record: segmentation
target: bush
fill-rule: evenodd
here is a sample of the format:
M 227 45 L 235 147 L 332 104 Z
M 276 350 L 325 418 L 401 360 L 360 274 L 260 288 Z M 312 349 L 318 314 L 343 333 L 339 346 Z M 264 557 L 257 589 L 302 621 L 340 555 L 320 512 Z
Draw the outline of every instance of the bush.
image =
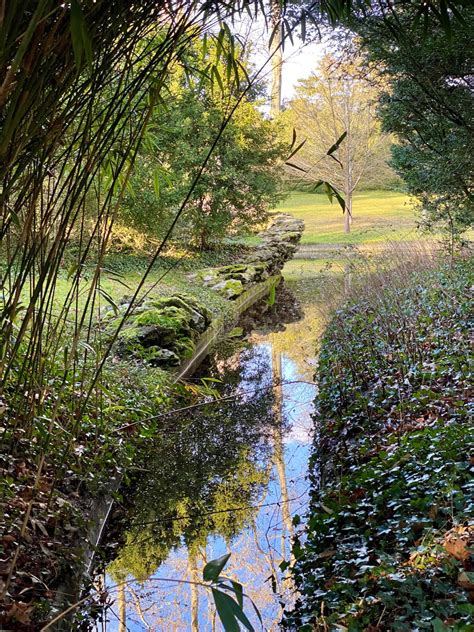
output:
M 461 262 L 453 268 L 413 272 L 411 278 L 400 279 L 390 287 L 372 284 L 336 314 L 325 335 L 320 356 L 318 409 L 315 421 L 319 430 L 312 459 L 312 498 L 305 544 L 295 541 L 294 552 L 297 561 L 292 572 L 302 595 L 294 611 L 286 615 L 287 628 L 305 630 L 322 629 L 377 630 L 468 630 L 474 608 L 468 599 L 474 588 L 472 560 L 467 546 L 474 533 L 466 521 L 474 515 L 472 471 L 472 430 L 467 403 L 471 376 L 468 361 L 471 304 L 469 297 L 473 269 L 472 262 Z

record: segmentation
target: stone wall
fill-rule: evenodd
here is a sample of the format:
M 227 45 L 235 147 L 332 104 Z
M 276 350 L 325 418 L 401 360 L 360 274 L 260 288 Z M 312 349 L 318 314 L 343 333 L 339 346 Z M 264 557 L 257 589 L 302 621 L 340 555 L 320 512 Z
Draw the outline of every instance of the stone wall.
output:
M 120 332 L 115 345 L 115 356 L 124 360 L 165 369 L 171 369 L 194 357 L 197 343 L 211 324 L 211 313 L 195 298 L 182 293 L 169 297 L 149 297 L 134 308 Z M 261 242 L 241 261 L 231 265 L 205 269 L 188 276 L 191 284 L 199 283 L 210 288 L 229 300 L 235 301 L 240 297 L 258 295 L 250 291 L 256 286 L 265 284 L 271 278 L 274 285 L 284 265 L 295 253 L 304 228 L 304 223 L 287 214 L 280 213 L 274 216 L 268 228 L 260 234 Z M 102 323 L 106 333 L 113 334 L 129 306 L 127 299 L 122 299 L 118 314 L 109 309 L 103 316 Z
M 288 214 L 279 213 L 273 217 L 269 227 L 259 235 L 262 242 L 248 255 L 241 261 L 231 265 L 205 269 L 190 275 L 190 279 L 197 281 L 217 292 L 229 300 L 234 300 L 244 292 L 249 286 L 263 281 L 272 276 L 280 273 L 284 265 L 294 254 L 298 246 L 304 227 L 304 222 Z

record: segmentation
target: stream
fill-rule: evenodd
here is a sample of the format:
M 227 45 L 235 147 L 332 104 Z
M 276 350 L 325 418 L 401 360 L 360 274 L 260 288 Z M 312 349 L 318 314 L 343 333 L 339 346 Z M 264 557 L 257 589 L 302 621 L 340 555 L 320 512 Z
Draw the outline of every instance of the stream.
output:
M 221 398 L 220 402 L 200 407 L 172 420 L 157 452 L 151 456 L 135 495 L 136 510 L 116 559 L 109 567 L 105 582 L 110 587 L 124 579 L 128 582 L 119 592 L 111 590 L 113 603 L 95 629 L 102 631 L 214 632 L 222 630 L 210 592 L 197 584 L 202 581 L 202 569 L 206 562 L 229 552 L 231 557 L 223 573 L 240 582 L 260 612 L 264 630 L 278 630 L 284 607 L 291 607 L 296 595 L 291 580 L 278 568 L 283 559 L 291 562 L 291 538 L 299 515 L 303 518 L 308 501 L 309 483 L 307 476 L 313 433 L 312 415 L 316 390 L 314 382 L 317 343 L 324 327 L 321 282 L 316 277 L 290 280 L 287 285 L 299 304 L 299 317 L 277 326 L 253 329 L 244 342 L 226 341 L 211 355 L 200 374 L 212 378 Z M 263 629 L 248 600 L 243 607 L 256 629 Z

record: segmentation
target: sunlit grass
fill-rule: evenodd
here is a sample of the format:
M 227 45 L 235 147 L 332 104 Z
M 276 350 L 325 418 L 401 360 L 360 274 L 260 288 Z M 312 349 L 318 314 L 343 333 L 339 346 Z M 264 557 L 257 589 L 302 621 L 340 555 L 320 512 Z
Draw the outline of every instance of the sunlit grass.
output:
M 352 245 L 365 248 L 376 248 L 386 242 L 418 239 L 420 235 L 416 228 L 416 218 L 408 197 L 402 193 L 385 191 L 371 191 L 357 194 L 354 199 L 354 221 L 350 235 L 344 234 L 342 212 L 336 202 L 332 206 L 324 194 L 293 193 L 275 210 L 287 212 L 305 221 L 305 231 L 301 241 L 302 245 L 320 247 L 315 258 L 298 258 L 290 260 L 285 266 L 283 273 L 288 282 L 308 281 L 321 277 L 321 273 L 331 272 L 335 273 L 342 272 L 347 261 L 347 250 Z M 175 245 L 168 254 L 168 262 L 163 261 L 152 271 L 144 286 L 144 292 L 157 285 L 154 291 L 159 293 L 184 292 L 193 294 L 204 300 L 211 307 L 216 300 L 213 291 L 190 283 L 188 275 L 191 270 L 223 262 L 213 262 L 211 255 L 201 255 L 180 249 Z M 126 295 L 131 295 L 139 283 L 146 265 L 146 256 L 143 260 L 132 255 L 117 255 L 107 264 L 107 268 L 115 270 L 116 275 L 103 272 L 101 280 L 101 289 L 115 301 Z M 65 273 L 63 277 L 58 279 L 55 300 L 56 309 L 63 304 L 70 286 Z M 226 245 L 242 243 L 248 246 L 257 245 L 261 239 L 256 235 L 238 239 L 225 240 Z M 81 283 L 79 306 L 85 302 L 90 281 L 86 278 Z M 98 299 L 102 306 L 108 304 L 101 294 Z
M 355 194 L 353 204 L 353 223 L 349 235 L 343 232 L 343 217 L 341 209 L 337 202 L 331 204 L 325 194 L 294 192 L 278 206 L 277 211 L 287 212 L 305 221 L 305 231 L 301 240 L 301 244 L 357 244 L 420 239 L 420 234 L 416 227 L 416 218 L 410 198 L 403 193 L 388 191 L 366 191 Z

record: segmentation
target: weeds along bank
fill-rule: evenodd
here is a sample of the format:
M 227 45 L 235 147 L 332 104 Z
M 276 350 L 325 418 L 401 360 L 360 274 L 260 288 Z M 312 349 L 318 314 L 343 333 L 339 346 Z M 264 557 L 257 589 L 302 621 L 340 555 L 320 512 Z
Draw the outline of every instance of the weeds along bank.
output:
M 168 413 L 177 407 L 193 403 L 213 392 L 204 380 L 200 387 L 177 380 L 183 366 L 188 367 L 199 350 L 202 359 L 214 337 L 206 339 L 210 331 L 218 334 L 231 326 L 242 310 L 260 298 L 262 288 L 268 294 L 278 281 L 284 262 L 294 254 L 303 229 L 303 222 L 282 214 L 275 216 L 256 247 L 237 263 L 209 269 L 188 279 L 188 286 L 163 295 L 157 287 L 134 305 L 127 297 L 101 311 L 99 319 L 92 321 L 77 345 L 88 352 L 84 363 L 73 358 L 70 374 L 51 370 L 47 389 L 19 390 L 5 382 L 1 398 L 0 507 L 0 628 L 12 630 L 37 630 L 50 623 L 78 598 L 109 511 L 114 491 L 132 475 L 139 456 L 159 439 L 161 433 L 169 432 L 170 419 Z M 66 324 L 60 341 L 65 353 L 77 332 Z M 100 376 L 89 393 L 86 387 L 89 374 Z M 98 365 L 108 345 L 112 350 L 100 372 Z M 26 336 L 20 352 L 28 353 L 29 342 Z M 69 630 L 69 621 L 60 619 L 58 624 Z M 11 370 L 21 371 L 21 357 L 18 362 Z
M 286 613 L 285 626 L 293 630 L 471 630 L 474 616 L 474 561 L 472 556 L 474 510 L 472 392 L 471 355 L 473 262 L 465 259 L 453 265 L 425 269 L 400 262 L 392 273 L 375 273 L 334 316 L 323 339 L 319 363 L 316 435 L 312 460 L 312 497 L 304 536 L 295 541 L 293 551 L 296 561 L 292 573 L 301 595 L 294 611 Z

